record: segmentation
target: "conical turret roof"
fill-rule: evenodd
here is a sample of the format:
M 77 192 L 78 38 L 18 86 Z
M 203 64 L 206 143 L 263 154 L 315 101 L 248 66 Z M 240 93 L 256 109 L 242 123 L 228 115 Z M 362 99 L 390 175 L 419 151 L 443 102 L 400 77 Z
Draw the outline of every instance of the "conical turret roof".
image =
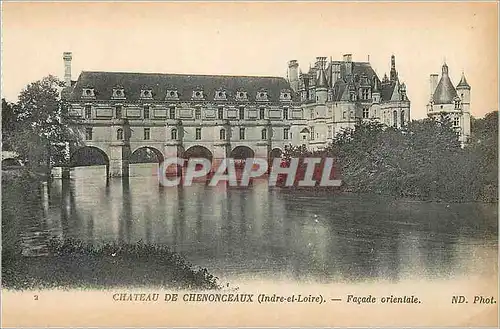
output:
M 463 72 L 462 71 L 462 76 L 460 81 L 458 85 L 457 84 L 457 89 L 469 89 L 471 88 L 467 81 Z
M 318 88 L 327 88 L 328 86 L 328 84 L 325 71 L 323 68 L 321 68 L 319 74 L 317 85 Z
M 448 67 L 445 63 L 442 67 L 442 75 L 440 80 L 434 92 L 433 100 L 435 104 L 448 104 L 453 103 L 454 99 L 457 97 L 457 93 L 449 77 L 448 72 Z

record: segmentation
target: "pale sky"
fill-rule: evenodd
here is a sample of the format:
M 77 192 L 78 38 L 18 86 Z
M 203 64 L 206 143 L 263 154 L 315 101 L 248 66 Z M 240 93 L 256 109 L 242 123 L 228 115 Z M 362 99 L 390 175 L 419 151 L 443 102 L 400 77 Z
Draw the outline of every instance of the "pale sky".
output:
M 429 98 L 429 74 L 440 73 L 445 58 L 453 84 L 458 84 L 463 69 L 471 88 L 473 116 L 479 117 L 498 108 L 498 10 L 496 2 L 484 3 L 327 3 L 284 2 L 278 3 L 143 3 L 2 3 L 2 97 L 14 102 L 24 86 L 49 74 L 64 77 L 62 53 L 67 50 L 73 52 L 72 77 L 75 81 L 82 70 L 207 74 L 286 76 L 287 61 L 297 59 L 305 72 L 318 55 L 341 61 L 343 53 L 353 53 L 353 61 L 366 61 L 369 54 L 371 64 L 381 79 L 390 68 L 390 55 L 395 54 L 400 80 L 406 83 L 411 105 L 411 115 L 413 119 L 425 117 L 425 106 Z

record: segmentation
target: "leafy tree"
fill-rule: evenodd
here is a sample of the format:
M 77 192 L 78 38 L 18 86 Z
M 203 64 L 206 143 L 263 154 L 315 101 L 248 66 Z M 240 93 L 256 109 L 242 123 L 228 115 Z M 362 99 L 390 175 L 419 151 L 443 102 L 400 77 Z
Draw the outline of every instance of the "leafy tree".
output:
M 16 119 L 15 108 L 15 104 L 8 102 L 2 97 L 2 150 L 12 150 L 12 147 L 8 143 L 8 137 L 15 131 Z
M 29 167 L 36 168 L 42 166 L 49 167 L 55 163 L 64 162 L 66 142 L 81 143 L 81 136 L 71 128 L 73 121 L 68 117 L 68 105 L 61 97 L 63 82 L 52 76 L 47 76 L 40 80 L 29 84 L 20 94 L 18 103 L 12 107 L 12 116 L 5 124 L 12 128 L 6 137 L 7 142 L 12 148 Z

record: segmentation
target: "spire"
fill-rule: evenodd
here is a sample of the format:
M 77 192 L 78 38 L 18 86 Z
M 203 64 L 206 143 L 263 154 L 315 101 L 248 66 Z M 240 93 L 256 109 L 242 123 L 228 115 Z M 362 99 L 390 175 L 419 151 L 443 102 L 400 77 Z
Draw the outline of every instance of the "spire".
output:
M 328 83 L 326 77 L 325 71 L 322 67 L 319 72 L 319 75 L 317 84 L 317 88 L 326 88 L 328 87 Z
M 465 77 L 464 72 L 462 72 L 461 80 L 460 81 L 456 88 L 459 89 L 468 89 L 470 90 L 471 88 L 467 81 Z
M 445 61 L 444 62 L 444 63 L 442 67 L 442 74 L 444 77 L 444 75 L 448 76 L 448 67 Z
M 396 69 L 395 55 L 393 54 L 391 57 L 391 64 L 390 77 L 390 81 L 393 82 L 397 80 L 398 76 Z
M 448 67 L 445 62 L 442 67 L 442 75 L 433 95 L 433 99 L 436 104 L 449 104 L 453 103 L 455 97 L 457 97 L 457 92 L 450 79 L 448 69 Z
M 378 92 L 379 90 L 379 86 L 378 79 L 374 74 L 373 79 L 373 92 Z

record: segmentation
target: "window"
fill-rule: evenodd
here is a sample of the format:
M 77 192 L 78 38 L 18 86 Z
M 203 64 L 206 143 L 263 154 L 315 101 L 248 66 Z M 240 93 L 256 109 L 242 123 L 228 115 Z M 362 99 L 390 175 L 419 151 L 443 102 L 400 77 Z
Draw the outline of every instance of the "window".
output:
M 239 136 L 240 140 L 244 140 L 245 138 L 245 128 L 240 128 L 239 132 Z
M 122 116 L 122 106 L 116 106 L 115 113 L 116 118 L 121 118 Z
M 225 140 L 226 138 L 226 133 L 225 129 L 221 129 L 220 132 L 220 140 Z
M 88 140 L 92 140 L 93 136 L 93 129 L 91 128 L 86 128 L 85 133 L 85 139 Z
M 401 111 L 400 119 L 400 123 L 402 127 L 405 123 L 405 111 Z
M 218 119 L 221 120 L 223 119 L 223 108 L 221 107 L 219 108 L 218 109 Z
M 263 128 L 265 129 L 262 129 L 261 134 L 261 138 L 262 140 L 266 140 L 267 138 L 267 129 Z
M 347 114 L 345 110 L 342 115 L 342 118 L 345 119 L 346 119 Z
M 396 127 L 397 127 L 397 117 L 398 119 L 397 111 L 393 111 L 393 126 Z
M 85 105 L 85 118 L 91 118 L 91 105 Z
M 328 126 L 328 134 L 327 138 L 330 138 L 331 137 L 332 127 L 330 126 Z
M 239 119 L 243 120 L 245 118 L 244 115 L 244 108 L 242 107 L 240 108 L 239 109 Z
M 196 128 L 195 139 L 197 140 L 201 140 L 201 128 Z
M 117 140 L 123 140 L 123 129 L 119 128 L 117 131 L 116 137 L 117 135 Z
M 169 118 L 171 119 L 175 119 L 175 113 L 176 115 L 175 107 L 171 107 L 169 110 Z
M 195 119 L 197 120 L 201 119 L 201 110 L 200 108 L 196 108 L 195 111 Z
M 284 140 L 288 140 L 289 134 L 289 130 L 288 128 L 284 128 L 283 133 L 283 138 Z
M 144 140 L 150 140 L 150 128 L 144 128 Z
M 176 130 L 175 128 L 171 130 L 171 138 L 172 140 L 176 140 L 178 139 L 177 134 L 177 128 Z
M 144 106 L 143 117 L 145 119 L 149 119 L 150 117 L 150 107 L 146 105 Z
M 368 100 L 369 98 L 369 89 L 363 89 L 362 93 L 362 97 L 364 100 Z
M 310 119 L 314 119 L 314 110 L 311 110 L 310 113 Z
M 363 119 L 368 119 L 369 117 L 369 109 L 367 108 L 363 108 L 363 110 L 362 115 Z
M 310 139 L 313 140 L 315 139 L 315 136 L 314 127 L 311 127 L 310 132 Z
M 455 102 L 455 108 L 456 110 L 460 109 L 460 102 L 461 101 L 457 100 Z
M 284 120 L 288 120 L 288 108 L 284 108 L 283 111 L 283 118 Z
M 263 120 L 265 115 L 265 110 L 264 108 L 260 108 L 259 113 L 259 119 Z
M 455 127 L 459 127 L 459 118 L 457 117 L 456 116 L 453 120 L 453 126 Z

